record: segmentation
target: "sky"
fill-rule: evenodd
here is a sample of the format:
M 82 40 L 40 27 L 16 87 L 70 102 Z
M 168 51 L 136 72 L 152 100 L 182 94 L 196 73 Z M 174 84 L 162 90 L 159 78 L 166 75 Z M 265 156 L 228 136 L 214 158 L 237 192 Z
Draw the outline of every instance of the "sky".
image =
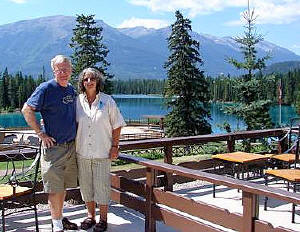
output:
M 220 37 L 225 36 L 241 36 L 243 32 L 242 12 L 247 10 L 248 0 L 0 0 L 0 25 L 47 16 L 61 15 L 70 16 L 75 16 L 78 14 L 93 14 L 97 20 L 102 20 L 109 25 L 116 28 L 143 26 L 149 28 L 160 28 L 168 26 L 175 22 L 174 12 L 179 9 L 185 17 L 189 18 L 192 22 L 192 29 L 196 32 Z M 254 8 L 256 15 L 257 13 L 256 28 L 258 33 L 263 35 L 264 39 L 275 44 L 288 49 L 300 55 L 300 0 L 250 0 L 250 8 Z

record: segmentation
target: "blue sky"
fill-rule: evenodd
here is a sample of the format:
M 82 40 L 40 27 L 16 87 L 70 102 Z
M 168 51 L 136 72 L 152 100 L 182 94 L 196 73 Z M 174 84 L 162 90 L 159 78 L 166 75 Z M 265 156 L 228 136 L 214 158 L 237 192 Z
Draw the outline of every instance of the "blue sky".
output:
M 247 0 L 0 0 L 0 6 L 1 12 L 0 21 L 0 25 L 25 20 L 46 16 L 61 15 L 74 16 L 77 14 L 95 14 L 95 19 L 100 19 L 111 26 L 116 27 L 127 27 L 142 26 L 156 28 L 164 27 L 173 23 L 175 19 L 174 13 L 178 8 L 187 17 L 191 19 L 193 31 L 218 36 L 237 36 L 242 34 L 243 30 L 241 23 L 241 13 L 247 9 Z M 300 55 L 300 0 L 250 0 L 250 6 L 255 9 L 258 16 L 257 21 L 257 31 L 264 35 L 265 39 L 276 44 L 289 49 Z

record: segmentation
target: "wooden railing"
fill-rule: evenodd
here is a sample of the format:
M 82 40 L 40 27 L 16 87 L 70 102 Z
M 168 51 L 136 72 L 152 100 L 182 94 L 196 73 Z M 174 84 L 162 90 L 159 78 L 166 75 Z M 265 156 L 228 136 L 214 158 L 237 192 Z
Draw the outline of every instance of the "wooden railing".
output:
M 259 219 L 259 215 L 257 210 L 258 202 L 258 195 L 265 196 L 292 203 L 300 204 L 300 194 L 292 193 L 282 190 L 271 188 L 253 183 L 235 179 L 202 171 L 208 167 L 211 167 L 211 160 L 198 162 L 197 165 L 187 163 L 182 166 L 172 165 L 173 161 L 173 147 L 184 145 L 202 144 L 212 142 L 227 142 L 227 151 L 234 151 L 234 145 L 237 140 L 252 138 L 283 137 L 288 128 L 280 128 L 280 129 L 240 132 L 225 134 L 196 136 L 177 138 L 166 138 L 126 142 L 121 142 L 120 147 L 122 151 L 130 150 L 156 148 L 162 148 L 165 154 L 164 159 L 165 163 L 162 163 L 124 154 L 120 154 L 120 159 L 141 165 L 143 168 L 127 171 L 116 171 L 111 174 L 112 184 L 111 199 L 127 207 L 137 210 L 145 215 L 145 232 L 151 232 L 155 231 L 156 225 L 156 221 L 161 221 L 174 228 L 185 232 L 206 231 L 210 232 L 225 231 L 182 214 L 177 213 L 173 210 L 178 210 L 186 214 L 197 217 L 223 227 L 242 232 L 292 232 L 294 231 L 281 227 L 275 228 L 270 224 Z M 233 189 L 239 189 L 242 191 L 243 205 L 243 214 L 232 213 L 225 209 L 210 205 L 179 195 L 172 191 L 174 183 L 181 183 L 192 180 L 202 180 L 213 184 L 226 186 Z M 68 192 L 69 198 L 80 198 L 79 189 L 74 189 Z M 39 194 L 38 202 L 46 202 L 46 198 L 43 194 Z M 285 146 L 285 139 L 279 145 L 279 149 Z
M 120 143 L 120 150 L 123 151 L 141 149 L 158 148 L 163 147 L 164 151 L 164 162 L 169 164 L 173 164 L 173 147 L 175 146 L 186 145 L 203 144 L 211 142 L 227 142 L 227 151 L 232 153 L 235 149 L 235 144 L 237 140 L 250 139 L 255 139 L 273 137 L 281 138 L 286 134 L 289 128 L 279 128 L 277 129 L 260 130 L 250 131 L 243 131 L 225 134 L 215 134 L 195 136 L 183 137 L 170 138 L 152 139 L 140 141 L 125 141 Z M 165 188 L 172 191 L 173 185 L 173 181 L 171 175 L 165 173 L 168 184 Z M 281 141 L 278 145 L 278 152 L 282 152 L 286 148 L 287 139 Z M 212 167 L 213 163 L 204 166 L 208 167 Z
M 164 136 L 163 133 L 157 132 L 142 132 L 144 133 L 127 134 L 121 134 L 120 139 L 122 141 L 131 141 L 140 140 L 153 139 L 162 138 Z
M 112 174 L 112 198 L 113 200 L 138 211 L 145 215 L 145 232 L 152 232 L 156 230 L 156 221 L 162 221 L 166 224 L 178 230 L 187 232 L 204 231 L 214 232 L 221 231 L 225 231 L 209 225 L 192 219 L 185 215 L 179 214 L 170 209 L 171 208 L 202 219 L 229 229 L 244 232 L 292 232 L 293 230 L 286 229 L 282 227 L 275 228 L 269 223 L 259 220 L 258 205 L 258 196 L 260 195 L 291 203 L 300 204 L 300 194 L 288 192 L 284 190 L 276 189 L 249 182 L 228 177 L 182 167 L 122 154 L 120 159 L 136 163 L 145 167 L 146 182 L 137 181 L 131 180 L 123 176 L 116 174 Z M 219 185 L 226 186 L 233 189 L 237 189 L 242 190 L 243 214 L 231 213 L 226 209 L 221 208 L 187 198 L 175 193 L 161 189 L 161 184 L 157 183 L 157 175 L 158 171 L 164 172 L 169 174 L 200 180 Z M 138 196 L 128 194 L 129 192 Z M 167 210 L 163 205 L 169 207 Z
M 172 150 L 173 146 L 199 144 L 211 142 L 227 142 L 227 150 L 230 152 L 234 151 L 234 145 L 237 140 L 272 137 L 283 137 L 288 128 L 281 128 L 279 129 L 240 132 L 225 134 L 196 136 L 177 138 L 167 138 L 127 142 L 121 142 L 120 147 L 122 151 L 138 149 L 164 148 L 165 155 L 163 163 L 129 155 L 121 154 L 120 159 L 141 165 L 145 168 L 128 171 L 120 171 L 112 173 L 112 199 L 130 208 L 137 210 L 145 215 L 145 232 L 151 232 L 156 231 L 156 221 L 162 221 L 166 224 L 178 230 L 188 232 L 201 231 L 218 232 L 223 230 L 175 212 L 176 209 L 188 215 L 194 216 L 229 229 L 244 232 L 291 232 L 292 230 L 281 227 L 274 228 L 270 223 L 259 220 L 258 203 L 258 195 L 265 196 L 291 203 L 300 204 L 300 194 L 293 193 L 260 185 L 250 182 L 234 179 L 228 177 L 180 166 L 172 165 Z M 187 181 L 196 180 L 201 180 L 213 184 L 226 186 L 233 189 L 237 189 L 242 190 L 243 214 L 231 213 L 226 209 L 221 208 L 187 198 L 173 192 L 173 184 L 183 179 Z M 279 150 L 285 146 L 285 139 L 279 143 Z M 199 165 L 197 169 L 209 166 L 205 160 L 203 165 Z

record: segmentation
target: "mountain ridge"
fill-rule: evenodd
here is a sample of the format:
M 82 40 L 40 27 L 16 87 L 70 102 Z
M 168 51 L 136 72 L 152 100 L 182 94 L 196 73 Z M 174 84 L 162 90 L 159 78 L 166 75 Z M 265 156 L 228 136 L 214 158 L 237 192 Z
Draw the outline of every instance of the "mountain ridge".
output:
M 2 52 L 0 54 L 0 71 L 7 67 L 10 73 L 20 71 L 26 74 L 31 74 L 35 75 L 41 73 L 44 66 L 47 73 L 51 76 L 50 60 L 57 54 L 72 55 L 72 50 L 68 45 L 73 32 L 72 30 L 76 24 L 76 17 L 70 16 L 56 15 L 58 16 L 50 16 L 29 20 L 24 20 L 4 25 L 0 25 L 0 48 Z M 167 47 L 167 38 L 171 31 L 170 27 L 158 29 L 149 29 L 142 27 L 120 29 L 111 27 L 102 20 L 96 20 L 98 26 L 103 27 L 103 41 L 110 51 L 108 56 L 108 60 L 111 64 L 110 71 L 117 79 L 152 78 L 166 78 L 166 72 L 163 68 L 163 64 L 167 59 L 169 55 L 169 51 Z M 216 76 L 221 73 L 226 74 L 237 75 L 242 74 L 225 61 L 226 57 L 233 57 L 237 59 L 242 59 L 239 49 L 231 37 L 221 37 L 193 32 L 192 33 L 193 38 L 200 41 L 200 54 L 204 61 L 204 65 L 200 68 L 204 70 L 206 75 Z M 259 57 L 267 54 L 267 48 L 272 48 L 274 52 L 274 57 L 268 64 L 289 61 L 300 61 L 300 56 L 286 49 L 264 40 L 258 47 L 258 55 Z

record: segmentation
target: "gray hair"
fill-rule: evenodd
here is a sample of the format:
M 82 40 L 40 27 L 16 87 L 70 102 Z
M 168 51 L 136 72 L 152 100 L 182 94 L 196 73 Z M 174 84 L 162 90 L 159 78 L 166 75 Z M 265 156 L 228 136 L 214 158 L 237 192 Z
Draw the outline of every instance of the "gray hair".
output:
M 54 66 L 59 63 L 63 63 L 65 62 L 69 63 L 69 64 L 72 68 L 72 64 L 70 60 L 67 56 L 61 55 L 56 55 L 51 61 L 51 66 L 52 70 L 54 70 Z
M 84 77 L 88 74 L 88 73 L 94 75 L 92 76 L 96 78 L 96 91 L 97 95 L 100 91 L 102 91 L 104 87 L 104 80 L 105 82 L 104 74 L 97 69 L 95 68 L 86 68 L 80 73 L 78 83 L 78 89 L 83 93 L 85 92 L 85 88 L 83 82 Z

